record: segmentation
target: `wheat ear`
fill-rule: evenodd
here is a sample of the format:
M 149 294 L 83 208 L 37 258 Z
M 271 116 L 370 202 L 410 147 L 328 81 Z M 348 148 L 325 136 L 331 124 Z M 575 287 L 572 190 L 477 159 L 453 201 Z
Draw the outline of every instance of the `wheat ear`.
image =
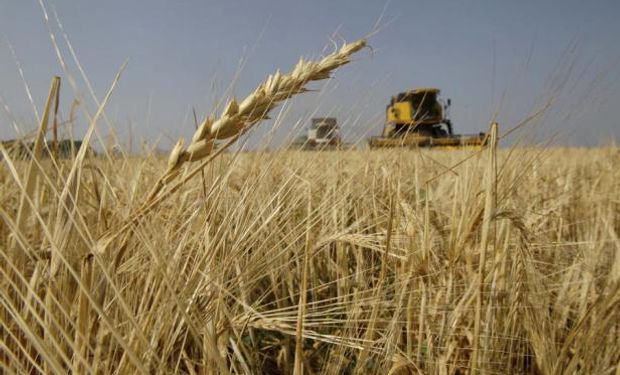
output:
M 171 152 L 168 161 L 168 167 L 166 173 L 160 179 L 150 194 L 149 199 L 157 195 L 163 187 L 177 176 L 183 164 L 204 159 L 213 152 L 216 140 L 222 140 L 240 136 L 254 125 L 268 118 L 269 112 L 283 101 L 297 94 L 307 91 L 305 86 L 310 82 L 330 78 L 333 71 L 351 61 L 351 55 L 365 47 L 367 43 L 365 38 L 352 43 L 345 44 L 338 50 L 317 61 L 312 61 L 301 58 L 291 72 L 282 74 L 278 71 L 271 75 L 240 103 L 234 99 L 230 100 L 219 118 L 207 117 L 193 135 L 191 143 L 184 149 L 184 139 L 179 140 Z

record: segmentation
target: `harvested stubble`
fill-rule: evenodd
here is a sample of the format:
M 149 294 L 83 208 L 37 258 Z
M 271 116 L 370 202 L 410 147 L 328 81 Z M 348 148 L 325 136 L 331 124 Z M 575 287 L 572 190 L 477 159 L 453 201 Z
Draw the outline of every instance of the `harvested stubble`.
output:
M 2 261 L 2 367 L 6 373 L 64 372 L 117 374 L 134 373 L 292 373 L 300 309 L 304 320 L 300 363 L 305 373 L 434 373 L 438 374 L 491 373 L 612 373 L 620 355 L 620 201 L 620 156 L 616 148 L 594 149 L 520 149 L 498 152 L 495 188 L 495 209 L 485 225 L 485 174 L 490 173 L 486 155 L 479 155 L 429 182 L 440 171 L 437 162 L 450 166 L 465 158 L 468 152 L 289 152 L 225 155 L 206 168 L 207 197 L 199 184 L 187 185 L 172 195 L 136 226 L 115 269 L 108 257 L 79 257 L 91 251 L 83 237 L 95 238 L 126 218 L 125 208 L 138 205 L 166 165 L 155 158 L 125 160 L 111 166 L 104 160 L 92 160 L 92 169 L 82 175 L 81 190 L 73 216 L 76 226 L 60 250 L 69 258 L 61 265 L 61 278 L 52 278 L 45 255 L 58 203 L 58 180 L 38 181 L 30 225 L 19 232 L 13 231 L 20 187 L 4 167 L 0 173 Z M 15 236 L 31 256 L 23 263 L 8 252 L 9 238 Z M 484 281 L 478 280 L 482 231 L 489 230 Z M 472 364 L 476 315 L 480 319 L 477 362 Z M 303 310 L 297 304 L 305 268 L 307 293 Z M 481 284 L 481 311 L 476 314 L 476 298 Z M 24 173 L 24 162 L 15 162 L 16 173 Z

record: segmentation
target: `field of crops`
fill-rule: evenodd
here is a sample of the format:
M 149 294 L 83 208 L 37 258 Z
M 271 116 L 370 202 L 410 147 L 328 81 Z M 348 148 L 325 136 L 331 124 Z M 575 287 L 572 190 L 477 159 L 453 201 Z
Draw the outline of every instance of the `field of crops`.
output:
M 186 178 L 189 169 L 181 168 L 173 181 L 154 189 L 170 165 L 154 156 L 126 157 L 87 156 L 81 163 L 54 159 L 13 160 L 5 153 L 0 170 L 0 244 L 1 298 L 0 363 L 4 373 L 37 373 L 338 374 L 506 374 L 619 374 L 620 344 L 620 153 L 617 148 L 489 148 L 479 151 L 396 150 L 325 152 L 282 151 L 269 153 L 226 153 L 214 158 L 191 179 Z
M 503 136 L 525 124 L 501 131 L 493 123 L 481 149 L 406 149 L 305 151 L 283 148 L 274 151 L 233 152 L 230 146 L 266 119 L 281 102 L 308 91 L 310 82 L 325 80 L 367 45 L 364 39 L 340 46 L 317 60 L 301 59 L 290 71 L 271 74 L 241 101 L 230 97 L 221 110 L 203 119 L 189 142 L 179 140 L 165 159 L 153 153 L 94 152 L 91 147 L 120 73 L 101 102 L 95 98 L 97 112 L 88 114 L 88 130 L 80 142 L 45 142 L 48 123 L 56 123 L 61 78 L 54 78 L 33 142 L 0 142 L 0 369 L 3 374 L 357 374 L 620 374 L 620 152 L 616 146 L 594 148 L 500 147 Z

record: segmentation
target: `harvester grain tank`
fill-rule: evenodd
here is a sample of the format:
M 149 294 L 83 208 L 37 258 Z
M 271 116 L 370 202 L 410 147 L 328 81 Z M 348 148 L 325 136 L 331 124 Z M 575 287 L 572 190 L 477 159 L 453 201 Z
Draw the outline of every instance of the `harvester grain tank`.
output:
M 392 98 L 386 109 L 386 122 L 381 136 L 371 138 L 369 144 L 371 148 L 394 147 L 456 147 L 481 146 L 485 144 L 487 137 L 485 133 L 470 135 L 454 135 L 452 124 L 448 116 L 448 110 L 451 103 L 449 98 L 445 103 L 439 98 L 440 90 L 435 88 L 418 88 L 400 93 Z

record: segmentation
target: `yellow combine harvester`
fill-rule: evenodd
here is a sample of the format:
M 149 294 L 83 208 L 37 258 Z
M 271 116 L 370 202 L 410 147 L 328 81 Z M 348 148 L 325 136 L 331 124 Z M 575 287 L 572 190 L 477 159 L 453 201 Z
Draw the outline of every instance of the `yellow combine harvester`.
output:
M 445 105 L 439 98 L 440 90 L 435 88 L 420 88 L 397 94 L 399 95 L 392 97 L 390 104 L 387 106 L 386 115 L 387 120 L 381 137 L 372 137 L 369 142 L 370 148 L 397 147 L 477 147 L 485 145 L 487 140 L 487 135 L 483 133 L 472 135 L 454 135 L 451 122 L 447 116 L 447 111 L 451 103 L 449 99 Z

